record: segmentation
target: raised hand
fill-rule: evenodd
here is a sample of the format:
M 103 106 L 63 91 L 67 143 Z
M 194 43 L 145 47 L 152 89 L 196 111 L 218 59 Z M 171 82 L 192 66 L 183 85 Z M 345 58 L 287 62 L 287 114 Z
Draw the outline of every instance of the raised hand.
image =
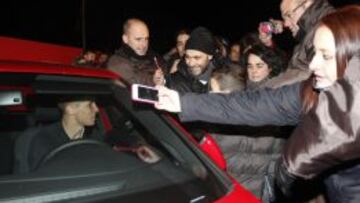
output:
M 167 111 L 176 113 L 181 112 L 181 110 L 180 97 L 178 92 L 174 90 L 169 89 L 163 86 L 157 86 L 159 93 L 158 98 L 159 96 L 159 101 L 155 103 L 155 108 L 162 110 L 166 110 Z

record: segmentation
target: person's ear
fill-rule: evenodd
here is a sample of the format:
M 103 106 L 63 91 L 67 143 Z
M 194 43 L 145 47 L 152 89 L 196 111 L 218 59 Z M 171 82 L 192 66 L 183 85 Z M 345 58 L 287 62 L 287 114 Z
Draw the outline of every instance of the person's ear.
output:
M 213 55 L 208 55 L 208 60 L 212 60 L 213 59 Z
M 77 109 L 77 107 L 76 103 L 70 103 L 64 107 L 66 108 L 64 109 L 66 114 L 72 115 L 76 113 Z
M 127 35 L 125 34 L 123 34 L 122 37 L 123 42 L 126 44 L 128 44 L 128 40 L 129 40 Z

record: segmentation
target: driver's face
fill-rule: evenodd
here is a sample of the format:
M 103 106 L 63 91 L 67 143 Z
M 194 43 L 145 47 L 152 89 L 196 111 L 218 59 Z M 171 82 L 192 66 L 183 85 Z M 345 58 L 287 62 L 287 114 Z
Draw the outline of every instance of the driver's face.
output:
M 93 101 L 79 101 L 74 105 L 76 105 L 75 116 L 78 123 L 83 126 L 91 126 L 95 125 L 96 115 L 99 110 L 97 104 Z

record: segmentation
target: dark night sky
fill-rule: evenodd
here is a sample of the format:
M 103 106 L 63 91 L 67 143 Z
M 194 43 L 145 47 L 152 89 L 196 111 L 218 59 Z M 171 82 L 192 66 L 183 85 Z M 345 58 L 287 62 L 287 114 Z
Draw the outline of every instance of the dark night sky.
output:
M 149 26 L 151 33 L 151 43 L 155 50 L 163 52 L 172 46 L 174 42 L 174 34 L 178 29 L 186 27 L 190 29 L 200 25 L 207 27 L 217 35 L 221 35 L 231 40 L 239 39 L 243 34 L 255 30 L 259 22 L 267 20 L 270 17 L 278 18 L 280 14 L 279 9 L 280 0 L 246 0 L 238 1 L 235 6 L 229 2 L 223 2 L 216 4 L 205 2 L 199 2 L 183 1 L 170 1 L 165 5 L 153 4 L 136 1 L 136 5 L 126 5 L 121 0 L 85 0 L 86 40 L 87 47 L 111 51 L 120 45 L 121 27 L 124 20 L 130 17 L 137 17 L 143 19 Z M 1 6 L 0 11 L 1 22 L 0 35 L 11 36 L 21 38 L 60 44 L 66 44 L 81 47 L 82 45 L 81 29 L 82 21 L 81 15 L 82 0 L 68 0 L 37 2 L 39 1 L 22 1 L 16 0 Z M 330 0 L 336 7 L 351 3 L 359 3 L 360 0 Z

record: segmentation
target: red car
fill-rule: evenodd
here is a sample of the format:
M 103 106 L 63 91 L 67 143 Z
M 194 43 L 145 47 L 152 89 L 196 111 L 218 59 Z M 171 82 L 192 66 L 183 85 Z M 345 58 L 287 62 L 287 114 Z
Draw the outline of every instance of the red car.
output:
M 132 102 L 128 86 L 124 84 L 119 76 L 106 70 L 70 66 L 76 56 L 80 55 L 81 49 L 0 37 L 0 106 L 0 174 L 0 202 L 7 202 L 173 202 L 201 203 L 205 202 L 228 203 L 235 202 L 254 203 L 261 202 L 225 173 L 226 166 L 221 153 L 214 142 L 207 135 L 199 143 L 168 114 L 157 111 L 149 105 L 142 105 Z M 160 157 L 160 161 L 153 163 L 145 162 L 135 155 L 132 150 L 128 150 L 120 144 L 110 145 L 97 142 L 77 141 L 65 144 L 49 153 L 36 171 L 22 174 L 13 173 L 13 167 L 15 163 L 14 150 L 26 151 L 31 142 L 18 146 L 19 138 L 23 139 L 28 130 L 59 120 L 60 116 L 57 104 L 60 98 L 80 95 L 94 98 L 99 107 L 99 111 L 96 126 L 104 135 L 122 139 L 137 135 L 153 148 Z

